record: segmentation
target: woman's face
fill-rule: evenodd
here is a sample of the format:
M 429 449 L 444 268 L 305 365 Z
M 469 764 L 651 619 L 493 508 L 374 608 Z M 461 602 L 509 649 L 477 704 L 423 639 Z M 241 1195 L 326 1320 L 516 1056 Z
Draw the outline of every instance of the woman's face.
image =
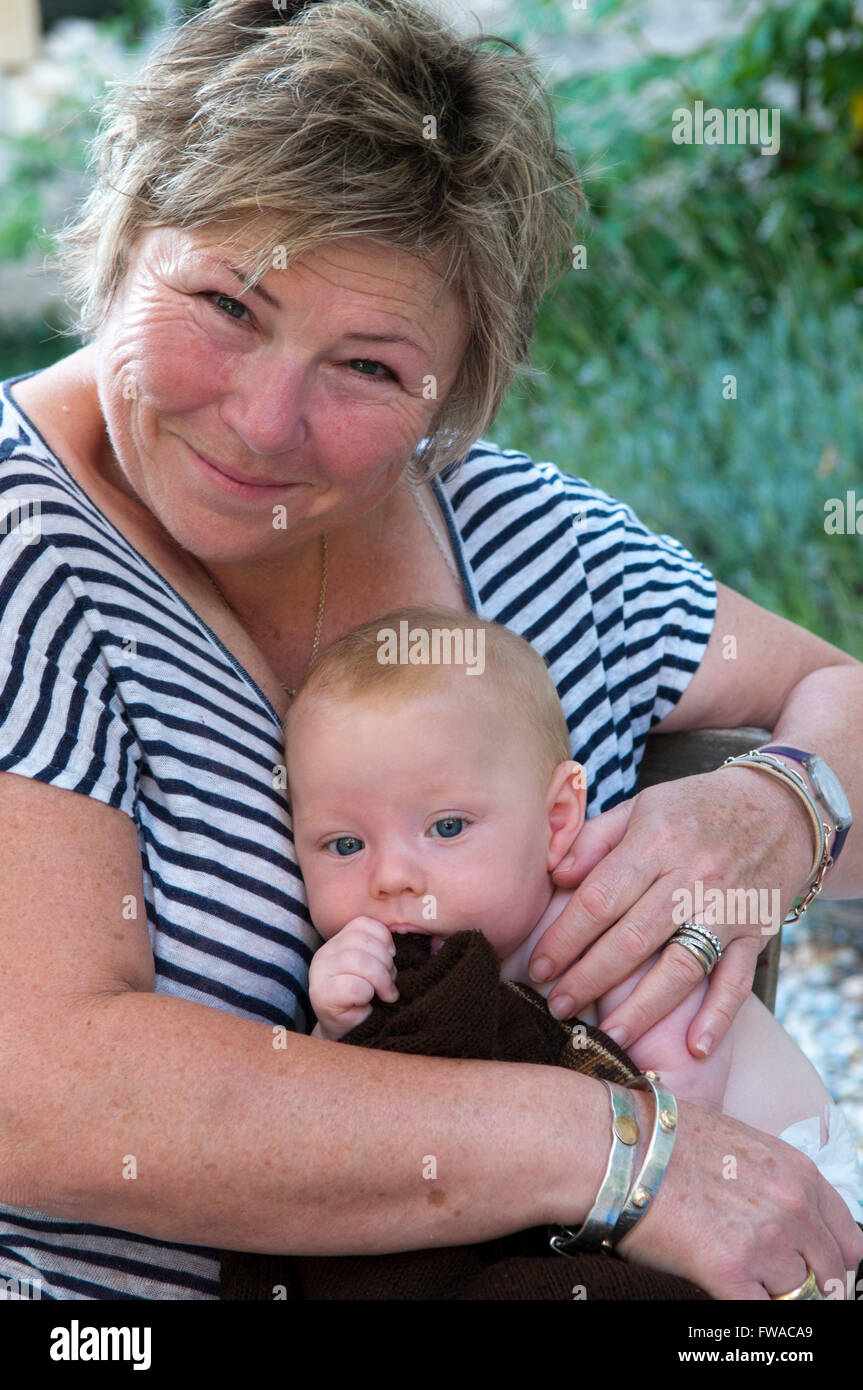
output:
M 110 438 L 106 464 L 117 487 L 140 498 L 177 543 L 201 559 L 217 562 L 269 557 L 371 511 L 391 491 L 455 379 L 469 337 L 456 294 L 410 254 L 366 240 L 344 239 L 264 276 L 258 289 L 246 294 L 226 263 L 244 273 L 243 245 L 223 251 L 219 226 L 202 229 L 149 228 L 135 245 L 126 275 L 95 343 L 99 394 Z

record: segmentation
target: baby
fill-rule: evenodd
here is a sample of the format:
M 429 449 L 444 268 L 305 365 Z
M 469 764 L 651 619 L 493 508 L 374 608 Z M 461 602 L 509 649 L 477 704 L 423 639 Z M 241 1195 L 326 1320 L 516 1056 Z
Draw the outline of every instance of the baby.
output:
M 556 690 L 541 655 L 510 629 L 452 609 L 414 607 L 396 610 L 341 637 L 312 665 L 285 719 L 285 747 L 296 850 L 315 927 L 325 940 L 310 964 L 310 997 L 317 1019 L 314 1036 L 336 1041 L 369 1016 L 372 998 L 396 1002 L 393 933 L 428 933 L 432 952 L 457 931 L 483 932 L 501 963 L 501 977 L 549 992 L 554 982 L 538 987 L 529 979 L 528 964 L 536 943 L 570 898 L 550 878 L 585 822 L 585 772 L 571 757 L 569 734 Z M 845 1120 L 809 1061 L 762 1003 L 751 994 L 722 1044 L 706 1060 L 691 1057 L 685 1036 L 706 990 L 706 982 L 627 1050 L 637 1067 L 656 1070 L 677 1098 L 720 1110 L 807 1152 L 861 1222 L 863 1190 L 855 1147 Z M 600 1025 L 652 964 L 653 959 L 578 1015 L 586 1023 Z M 411 643 L 391 640 L 400 631 Z

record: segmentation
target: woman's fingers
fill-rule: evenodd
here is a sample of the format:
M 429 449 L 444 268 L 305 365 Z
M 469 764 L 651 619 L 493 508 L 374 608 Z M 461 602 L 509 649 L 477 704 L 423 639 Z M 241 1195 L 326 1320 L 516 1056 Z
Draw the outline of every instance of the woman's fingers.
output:
M 667 943 L 661 951 L 658 959 L 626 998 L 607 1015 L 602 1024 L 603 1030 L 623 1047 L 630 1046 L 661 1018 L 690 994 L 691 990 L 706 979 L 704 969 L 695 956 L 678 943 Z M 740 938 L 725 947 L 722 961 L 709 976 L 708 990 L 717 982 L 721 990 L 711 1011 L 704 1020 L 706 997 L 687 1034 L 687 1044 L 692 1055 L 701 1059 L 711 1054 L 723 1039 L 739 1009 L 750 994 L 757 955 L 757 942 L 752 938 Z M 717 980 L 720 970 L 725 973 Z
M 863 1259 L 863 1233 L 853 1219 L 849 1219 L 849 1212 L 846 1203 L 831 1184 L 824 1182 L 819 1189 L 820 1209 L 825 1222 L 833 1233 L 839 1247 L 844 1276 L 847 1288 L 849 1271 L 852 1276 L 852 1289 L 857 1269 Z
M 771 1269 L 765 1272 L 761 1286 L 763 1292 L 755 1296 L 759 1298 L 773 1299 L 781 1294 L 789 1293 L 801 1286 L 807 1278 L 809 1266 L 804 1256 L 797 1252 L 787 1256 L 784 1260 L 776 1261 Z
M 614 808 L 584 822 L 573 844 L 553 873 L 554 881 L 562 888 L 575 888 L 622 839 L 631 817 L 634 799 L 630 799 Z
M 643 978 L 624 1004 L 614 1010 L 615 1018 L 623 1008 L 632 1040 L 638 1037 L 684 999 L 704 979 L 703 968 L 688 951 L 676 946 L 669 962 L 665 960 L 667 943 L 675 928 L 671 918 L 671 891 L 665 879 L 654 884 L 648 891 L 641 893 L 645 867 L 636 863 L 629 868 L 629 881 L 620 882 L 614 898 L 603 885 L 597 894 L 589 880 L 583 885 L 583 893 L 576 893 L 558 920 L 548 930 L 552 931 L 568 917 L 575 922 L 574 932 L 578 932 L 585 917 L 591 923 L 589 949 L 558 979 L 548 997 L 549 1008 L 557 1017 L 568 1017 L 630 975 L 651 956 L 661 951 L 660 959 Z M 601 917 L 605 925 L 598 924 L 600 902 L 607 902 Z M 605 874 L 612 860 L 606 860 L 602 870 Z M 653 877 L 653 869 L 647 868 L 648 881 Z
M 845 1293 L 847 1268 L 856 1269 L 855 1252 L 863 1250 L 863 1238 L 852 1219 L 845 1203 L 823 1177 L 813 1162 L 790 1146 L 790 1163 L 800 1171 L 797 1181 L 786 1179 L 783 1200 L 792 1222 L 796 1219 L 798 1230 L 796 1238 L 803 1266 L 792 1268 L 784 1254 L 766 1250 L 769 1266 L 764 1277 L 765 1286 L 773 1298 L 800 1288 L 811 1268 L 821 1295 L 836 1297 L 837 1292 Z
M 845 1288 L 845 1265 L 837 1242 L 830 1234 L 818 1239 L 812 1239 L 804 1248 L 803 1258 L 807 1267 L 792 1283 L 782 1286 L 774 1282 L 771 1289 L 772 1296 L 790 1292 L 800 1286 L 808 1276 L 808 1270 L 812 1269 L 819 1291 L 825 1296 L 836 1288 Z
M 610 984 L 616 983 L 657 949 L 665 937 L 647 917 L 640 921 L 633 917 L 628 929 L 621 931 L 615 945 L 611 948 L 603 935 L 615 923 L 626 929 L 628 921 L 625 915 L 637 903 L 648 905 L 650 901 L 645 895 L 660 873 L 658 862 L 651 856 L 649 863 L 635 854 L 612 852 L 604 858 L 600 866 L 587 877 L 537 943 L 530 961 L 530 975 L 537 980 L 553 980 L 577 960 L 579 964 L 563 978 L 572 983 L 565 991 L 579 1005 L 594 999 Z M 578 958 L 594 943 L 605 948 L 595 956 L 591 953 L 587 969 Z M 626 954 L 617 956 L 617 966 L 608 975 L 597 976 L 597 968 L 611 964 L 615 950 Z M 562 994 L 562 981 L 555 986 L 554 995 Z
M 690 952 L 676 944 L 665 946 L 654 965 L 642 977 L 630 994 L 602 1020 L 602 1029 L 622 1047 L 630 1047 L 690 995 L 693 989 L 704 982 L 704 969 Z
M 766 1135 L 725 1115 L 680 1101 L 677 1141 L 657 1196 L 636 1226 L 620 1241 L 619 1254 L 638 1263 L 682 1273 L 717 1299 L 769 1299 L 799 1289 L 811 1267 L 824 1297 L 844 1297 L 848 1271 L 854 1271 L 863 1253 L 863 1237 L 847 1208 L 810 1159 L 775 1136 Z
M 584 854 L 576 854 L 571 874 L 584 873 L 572 897 L 534 947 L 529 969 L 537 982 L 555 981 L 547 1000 L 557 1017 L 569 1017 L 628 977 L 653 954 L 661 956 L 626 1001 L 619 1003 L 607 1021 L 609 1031 L 626 1047 L 680 1004 L 704 980 L 703 965 L 687 948 L 668 944 L 677 926 L 703 918 L 702 902 L 711 901 L 707 923 L 725 947 L 742 939 L 746 949 L 735 948 L 716 970 L 688 1044 L 694 1050 L 707 1034 L 709 1047 L 720 1043 L 751 987 L 757 951 L 765 942 L 758 922 L 749 921 L 750 898 L 744 898 L 746 910 L 737 911 L 742 889 L 727 880 L 732 865 L 743 864 L 733 872 L 762 875 L 763 865 L 751 864 L 752 840 L 717 803 L 705 776 L 682 781 L 675 796 L 688 795 L 690 803 L 681 819 L 677 805 L 673 832 L 668 822 L 669 790 L 653 787 L 584 826 L 577 848 L 585 841 Z M 556 879 L 563 885 L 567 876 L 557 872 Z
M 688 1030 L 687 1046 L 694 1057 L 707 1057 L 725 1037 L 739 1010 L 751 993 L 760 944 L 756 938 L 740 937 L 725 945 L 722 959 L 710 974 L 707 993 Z

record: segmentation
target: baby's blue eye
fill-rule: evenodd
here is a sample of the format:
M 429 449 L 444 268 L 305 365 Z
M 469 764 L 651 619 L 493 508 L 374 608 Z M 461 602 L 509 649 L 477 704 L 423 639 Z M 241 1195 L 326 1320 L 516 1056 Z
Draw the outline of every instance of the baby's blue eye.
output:
M 454 817 L 448 817 L 441 819 L 434 823 L 433 830 L 440 827 L 439 837 L 443 838 L 453 838 L 459 834 L 465 823 L 464 818 Z
M 346 857 L 357 852 L 362 846 L 362 842 L 358 837 L 352 836 L 337 837 L 326 846 L 331 849 L 334 848 L 337 854 L 341 856 Z

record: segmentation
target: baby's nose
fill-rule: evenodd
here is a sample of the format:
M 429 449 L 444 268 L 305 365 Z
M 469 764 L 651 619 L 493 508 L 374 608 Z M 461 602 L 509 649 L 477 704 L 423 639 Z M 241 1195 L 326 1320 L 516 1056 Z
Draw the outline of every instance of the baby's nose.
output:
M 371 886 L 374 893 L 394 896 L 402 893 L 421 894 L 424 890 L 424 877 L 418 857 L 405 847 L 391 846 L 381 850 L 375 858 L 371 872 Z

